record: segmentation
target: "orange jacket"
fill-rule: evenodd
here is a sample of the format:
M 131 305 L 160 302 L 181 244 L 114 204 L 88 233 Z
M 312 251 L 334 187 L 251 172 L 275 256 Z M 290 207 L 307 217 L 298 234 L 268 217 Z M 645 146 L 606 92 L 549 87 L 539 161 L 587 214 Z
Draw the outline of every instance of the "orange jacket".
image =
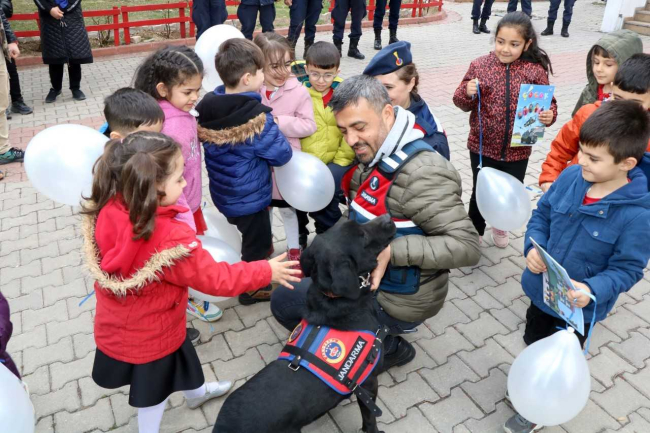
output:
M 565 168 L 570 165 L 578 162 L 577 156 L 579 149 L 579 138 L 580 128 L 586 120 L 602 103 L 600 100 L 592 104 L 588 104 L 583 106 L 578 110 L 573 118 L 563 126 L 551 144 L 551 148 L 542 167 L 542 171 L 539 180 L 540 185 L 547 182 L 554 182 Z M 650 141 L 647 149 L 650 153 Z

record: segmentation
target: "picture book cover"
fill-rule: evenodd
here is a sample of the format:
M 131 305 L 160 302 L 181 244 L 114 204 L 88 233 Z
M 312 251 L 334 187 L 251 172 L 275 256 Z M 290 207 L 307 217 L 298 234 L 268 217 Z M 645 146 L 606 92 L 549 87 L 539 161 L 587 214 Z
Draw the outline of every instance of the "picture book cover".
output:
M 539 121 L 538 116 L 542 112 L 550 109 L 555 86 L 525 84 L 521 84 L 511 141 L 511 147 L 528 146 L 533 146 L 543 137 L 546 126 Z
M 531 238 L 533 244 L 548 269 L 543 275 L 543 292 L 544 302 L 573 328 L 582 335 L 584 335 L 584 318 L 582 310 L 571 303 L 568 298 L 568 292 L 575 289 L 568 274 L 565 269 Z

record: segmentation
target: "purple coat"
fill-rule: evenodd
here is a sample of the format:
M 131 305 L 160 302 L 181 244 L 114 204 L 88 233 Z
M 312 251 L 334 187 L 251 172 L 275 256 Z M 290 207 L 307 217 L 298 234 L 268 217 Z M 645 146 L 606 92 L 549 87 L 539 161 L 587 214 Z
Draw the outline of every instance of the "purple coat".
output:
M 15 375 L 21 380 L 21 377 L 15 364 L 10 355 L 5 351 L 13 330 L 13 326 L 10 320 L 10 314 L 9 305 L 5 297 L 4 297 L 0 291 L 0 361 Z

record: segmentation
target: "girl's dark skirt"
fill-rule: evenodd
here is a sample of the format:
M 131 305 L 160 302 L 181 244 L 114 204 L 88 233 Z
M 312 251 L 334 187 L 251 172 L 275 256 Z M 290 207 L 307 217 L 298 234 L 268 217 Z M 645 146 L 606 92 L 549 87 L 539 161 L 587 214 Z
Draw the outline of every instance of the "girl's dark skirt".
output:
M 138 408 L 150 407 L 161 403 L 174 392 L 197 389 L 204 384 L 205 380 L 197 353 L 187 336 L 181 347 L 174 352 L 160 359 L 144 364 L 133 364 L 116 360 L 97 349 L 93 366 L 92 377 L 96 384 L 104 388 L 113 389 L 130 384 L 129 405 Z

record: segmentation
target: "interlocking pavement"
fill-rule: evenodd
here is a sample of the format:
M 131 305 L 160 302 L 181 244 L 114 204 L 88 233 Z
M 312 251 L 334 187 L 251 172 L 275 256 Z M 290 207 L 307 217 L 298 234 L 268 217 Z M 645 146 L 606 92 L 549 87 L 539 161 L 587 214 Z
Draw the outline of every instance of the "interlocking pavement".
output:
M 106 390 L 96 386 L 90 376 L 95 348 L 93 336 L 94 297 L 79 307 L 79 303 L 92 289 L 92 281 L 85 275 L 81 261 L 78 209 L 55 204 L 32 188 L 20 164 L 2 166 L 8 177 L 0 183 L 0 287 L 10 303 L 14 333 L 8 348 L 28 383 L 36 411 L 38 433 L 137 432 L 136 411 L 128 405 L 126 389 Z M 524 265 L 522 231 L 517 231 L 510 247 L 498 250 L 486 237 L 478 266 L 451 271 L 449 295 L 441 312 L 407 337 L 418 350 L 413 362 L 380 375 L 381 428 L 387 432 L 428 432 L 453 433 L 501 431 L 502 424 L 513 412 L 504 399 L 508 367 L 524 346 L 522 337 L 527 300 L 518 284 Z M 612 314 L 595 328 L 588 357 L 593 387 L 589 404 L 577 418 L 562 426 L 544 429 L 548 432 L 650 432 L 650 277 L 647 272 L 644 279 L 620 298 Z M 420 92 L 441 120 L 450 139 L 453 163 L 462 175 L 465 203 L 469 198 L 471 175 L 466 140 L 469 129 L 467 115 L 453 105 L 450 98 L 472 59 L 490 52 L 493 36 L 471 34 L 470 4 L 446 3 L 447 19 L 433 24 L 399 28 L 398 37 L 412 42 L 413 57 L 421 73 Z M 203 334 L 197 349 L 207 380 L 230 379 L 240 385 L 278 355 L 287 333 L 272 317 L 267 304 L 245 307 L 230 299 L 221 320 L 211 325 L 187 318 Z M 15 115 L 9 126 L 12 144 L 24 148 L 35 133 L 50 125 L 69 122 L 98 127 L 102 122 L 103 97 L 128 83 L 144 54 L 98 59 L 93 65 L 84 65 L 82 87 L 89 99 L 75 103 L 67 89 L 55 104 L 42 103 L 49 88 L 47 69 L 41 66 L 19 71 L 25 100 L 36 108 L 31 116 Z M 560 117 L 531 156 L 526 183 L 534 186 L 552 136 L 567 121 L 585 81 L 585 56 L 590 46 L 602 35 L 598 32 L 604 8 L 602 1 L 576 3 L 570 38 L 546 37 L 540 41 L 552 58 Z M 180 393 L 171 396 L 161 431 L 209 433 L 224 399 L 213 400 L 198 410 L 188 410 Z M 361 424 L 357 404 L 346 402 L 302 431 L 312 433 L 357 432 Z M 341 67 L 343 77 L 360 73 L 366 63 L 345 57 Z M 534 2 L 534 23 L 539 32 L 545 27 L 547 3 Z M 286 248 L 280 218 L 275 219 L 276 252 Z M 373 55 L 371 31 L 366 30 L 360 46 L 368 58 Z M 506 3 L 496 3 L 490 25 L 493 29 L 500 15 L 504 15 Z M 330 40 L 330 34 L 320 33 L 317 40 Z M 650 52 L 650 38 L 644 37 L 646 52 Z M 206 181 L 205 200 L 210 202 Z

